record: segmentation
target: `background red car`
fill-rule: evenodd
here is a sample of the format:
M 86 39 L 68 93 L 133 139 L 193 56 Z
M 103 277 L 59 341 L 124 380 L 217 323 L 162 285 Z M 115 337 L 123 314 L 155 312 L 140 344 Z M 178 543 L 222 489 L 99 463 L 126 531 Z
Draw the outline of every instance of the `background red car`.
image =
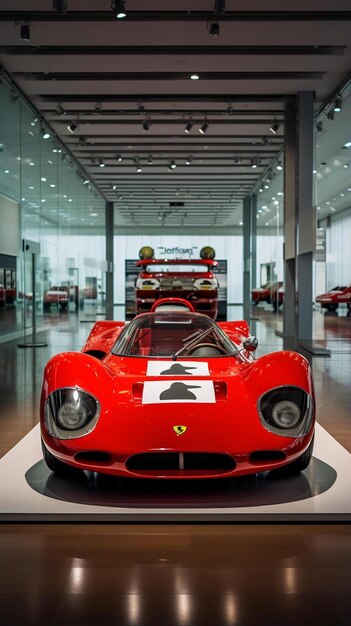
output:
M 69 297 L 69 286 L 52 286 L 44 295 L 43 303 L 43 307 L 44 311 L 50 311 L 51 305 L 55 305 L 65 311 L 68 307 Z
M 351 285 L 349 286 L 337 286 L 332 289 L 326 293 L 320 295 L 316 297 L 316 302 L 321 304 L 322 308 L 325 308 L 330 311 L 336 311 L 340 303 L 346 303 L 349 311 L 351 310 Z
M 273 296 L 279 288 L 283 286 L 283 282 L 269 282 L 259 288 L 253 289 L 251 293 L 251 297 L 253 304 L 257 305 L 260 302 L 264 302 L 271 303 Z

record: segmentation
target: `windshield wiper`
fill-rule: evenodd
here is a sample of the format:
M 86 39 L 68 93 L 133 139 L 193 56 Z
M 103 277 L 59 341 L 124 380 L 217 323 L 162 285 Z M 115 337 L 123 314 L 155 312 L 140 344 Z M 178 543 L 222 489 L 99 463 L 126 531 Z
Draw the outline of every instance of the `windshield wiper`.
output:
M 181 355 L 181 354 L 194 346 L 196 346 L 197 343 L 202 341 L 205 337 L 213 331 L 213 330 L 212 326 L 199 334 L 196 333 L 196 336 L 194 338 L 195 332 L 187 338 L 190 340 L 182 346 L 177 352 L 171 355 L 172 360 L 177 360 L 177 357 Z M 193 339 L 191 340 L 192 337 L 194 337 Z

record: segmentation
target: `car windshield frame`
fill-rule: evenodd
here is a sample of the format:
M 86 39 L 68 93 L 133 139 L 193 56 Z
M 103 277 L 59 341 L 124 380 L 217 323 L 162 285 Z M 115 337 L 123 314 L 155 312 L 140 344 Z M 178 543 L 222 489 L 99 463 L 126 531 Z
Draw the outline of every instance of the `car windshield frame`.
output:
M 113 355 L 124 357 L 156 359 L 161 358 L 174 359 L 177 352 L 181 351 L 180 359 L 204 358 L 202 357 L 183 354 L 183 350 L 188 343 L 192 349 L 196 347 L 196 334 L 199 334 L 199 343 L 202 343 L 202 336 L 206 343 L 217 344 L 224 352 L 215 354 L 210 358 L 238 356 L 239 352 L 238 348 L 215 322 L 205 315 L 186 311 L 176 312 L 149 312 L 137 316 L 126 326 L 118 338 L 111 351 Z M 144 348 L 142 345 L 144 339 Z

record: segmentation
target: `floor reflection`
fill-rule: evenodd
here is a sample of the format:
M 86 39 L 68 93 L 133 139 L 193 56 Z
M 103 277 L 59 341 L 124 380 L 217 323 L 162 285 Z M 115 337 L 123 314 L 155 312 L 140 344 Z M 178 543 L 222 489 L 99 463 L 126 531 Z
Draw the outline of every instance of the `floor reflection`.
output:
M 33 490 L 48 497 L 58 500 L 94 506 L 160 509 L 166 508 L 175 509 L 224 508 L 253 507 L 286 503 L 307 499 L 325 492 L 334 484 L 337 474 L 333 468 L 319 459 L 313 458 L 307 471 L 292 478 L 281 477 L 279 473 L 267 472 L 257 475 L 232 479 L 169 481 L 159 481 L 143 479 L 121 478 L 87 472 L 78 472 L 68 477 L 63 477 L 50 473 L 43 460 L 32 466 L 26 473 L 26 481 Z

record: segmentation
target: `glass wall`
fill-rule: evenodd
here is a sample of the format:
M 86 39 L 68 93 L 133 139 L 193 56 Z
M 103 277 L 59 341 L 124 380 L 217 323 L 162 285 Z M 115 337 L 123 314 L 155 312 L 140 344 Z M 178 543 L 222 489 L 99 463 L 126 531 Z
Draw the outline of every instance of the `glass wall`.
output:
M 57 141 L 42 121 L 5 81 L 0 86 L 0 268 L 0 334 L 6 334 L 10 338 L 19 331 L 31 332 L 34 307 L 38 329 L 44 328 L 57 319 L 75 313 L 84 316 L 104 311 L 105 281 L 105 201 L 91 183 L 85 183 L 86 178 L 75 161 Z M 7 243 L 9 235 L 15 239 L 16 245 L 9 249 Z M 18 212 L 18 221 L 11 218 Z

